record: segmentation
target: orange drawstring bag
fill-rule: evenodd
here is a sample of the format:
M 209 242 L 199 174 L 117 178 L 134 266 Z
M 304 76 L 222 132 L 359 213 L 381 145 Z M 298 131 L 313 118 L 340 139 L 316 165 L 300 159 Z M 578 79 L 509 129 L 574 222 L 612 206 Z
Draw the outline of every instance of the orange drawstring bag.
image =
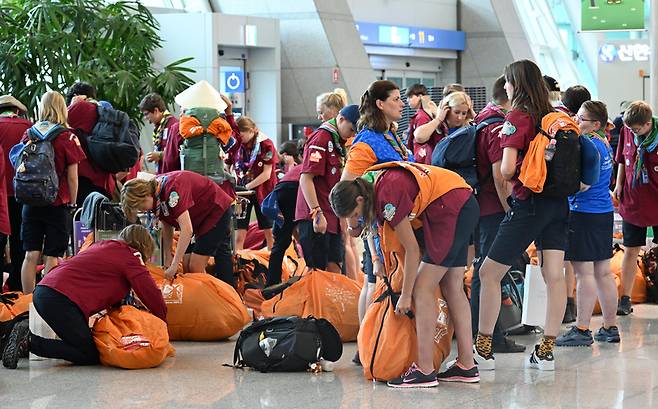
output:
M 175 350 L 169 342 L 166 323 L 159 318 L 146 311 L 140 310 L 132 306 L 125 305 L 111 310 L 96 321 L 93 328 L 93 337 L 100 356 L 100 360 L 103 365 L 129 369 L 141 369 L 157 367 L 168 357 L 175 355 Z
M 179 134 L 185 139 L 187 139 L 200 136 L 206 132 L 213 136 L 223 144 L 227 143 L 233 131 L 227 121 L 220 117 L 215 118 L 209 125 L 207 129 L 205 129 L 199 120 L 193 116 L 189 115 L 181 115 L 179 123 Z
M 215 341 L 227 339 L 237 333 L 249 322 L 250 318 L 240 297 L 231 286 L 216 278 L 206 273 L 190 273 L 176 276 L 172 281 L 164 279 L 164 270 L 158 266 L 148 265 L 149 270 L 156 284 L 161 290 L 167 306 L 167 326 L 171 340 L 201 341 Z
M 8 292 L 0 294 L 0 340 L 2 337 L 5 326 L 10 327 L 12 322 L 28 317 L 29 305 L 32 301 L 32 294 L 25 295 L 21 292 Z
M 280 294 L 263 302 L 261 306 L 262 314 L 265 318 L 280 316 L 288 316 L 292 315 L 302 317 L 312 316 L 328 320 L 338 331 L 343 342 L 355 341 L 359 330 L 358 304 L 361 287 L 357 282 L 343 275 L 320 270 L 313 270 L 303 274 L 301 279 L 287 288 Z
M 368 309 L 362 322 L 358 337 L 359 356 L 363 366 L 364 376 L 369 380 L 387 381 L 401 375 L 413 362 L 417 361 L 417 343 L 415 321 L 407 316 L 399 316 L 395 314 L 395 306 L 393 298 L 397 303 L 397 298 L 394 294 L 400 294 L 403 272 L 400 261 L 402 256 L 392 253 L 388 257 L 392 264 L 387 280 L 379 283 L 374 295 L 375 301 Z M 437 370 L 450 352 L 453 333 L 453 327 L 448 317 L 447 306 L 441 295 L 440 289 L 436 290 L 435 312 L 437 313 L 437 321 L 434 342 L 434 366 Z

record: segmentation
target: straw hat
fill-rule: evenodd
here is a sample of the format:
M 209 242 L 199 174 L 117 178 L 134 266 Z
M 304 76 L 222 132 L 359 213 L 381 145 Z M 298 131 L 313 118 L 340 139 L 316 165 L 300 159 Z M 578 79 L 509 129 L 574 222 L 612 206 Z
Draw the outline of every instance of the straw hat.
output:
M 182 107 L 187 109 L 192 108 L 214 108 L 221 112 L 222 112 L 227 108 L 227 104 L 222 100 L 221 95 L 215 88 L 206 81 L 204 80 L 198 82 L 179 94 L 174 98 L 176 103 Z
M 27 112 L 27 108 L 22 103 L 12 96 L 10 95 L 3 95 L 1 96 L 0 97 L 0 108 L 4 108 L 10 106 L 16 107 L 17 108 L 23 112 Z

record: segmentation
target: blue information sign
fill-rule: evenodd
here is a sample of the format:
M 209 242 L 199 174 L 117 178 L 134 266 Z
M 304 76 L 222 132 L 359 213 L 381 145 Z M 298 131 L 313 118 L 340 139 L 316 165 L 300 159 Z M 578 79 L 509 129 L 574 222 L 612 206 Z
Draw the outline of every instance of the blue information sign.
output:
M 399 26 L 362 22 L 357 22 L 356 26 L 363 44 L 368 45 L 377 45 L 401 47 L 454 50 L 461 51 L 465 49 L 465 45 L 466 37 L 463 31 L 446 30 L 404 26 Z
M 243 71 L 227 71 L 223 73 L 224 77 L 224 88 L 227 93 L 244 93 L 244 76 Z

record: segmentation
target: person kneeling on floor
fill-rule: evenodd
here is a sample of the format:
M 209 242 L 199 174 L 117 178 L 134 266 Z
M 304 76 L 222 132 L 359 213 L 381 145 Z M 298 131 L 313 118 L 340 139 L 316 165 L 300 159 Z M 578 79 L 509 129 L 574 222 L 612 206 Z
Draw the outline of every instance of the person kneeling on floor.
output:
M 17 323 L 10 334 L 2 356 L 3 364 L 6 368 L 16 369 L 20 357 L 25 357 L 28 351 L 41 357 L 67 360 L 78 365 L 93 365 L 99 363 L 99 355 L 89 327 L 89 317 L 122 301 L 129 293 L 131 288 L 152 314 L 166 322 L 166 307 L 161 293 L 144 264 L 154 253 L 155 244 L 147 229 L 138 225 L 131 225 L 121 231 L 118 240 L 106 240 L 95 244 L 85 251 L 66 261 L 49 272 L 33 292 L 33 304 L 38 313 L 60 339 L 47 339 L 30 333 L 27 319 Z

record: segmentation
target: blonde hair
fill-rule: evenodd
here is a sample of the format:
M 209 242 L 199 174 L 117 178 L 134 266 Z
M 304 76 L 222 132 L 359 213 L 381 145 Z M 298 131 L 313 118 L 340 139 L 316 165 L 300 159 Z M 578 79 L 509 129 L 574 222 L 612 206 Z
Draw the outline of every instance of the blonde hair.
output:
M 139 252 L 144 262 L 150 259 L 155 250 L 155 243 L 149 231 L 144 226 L 138 225 L 129 225 L 119 233 L 118 239 L 124 242 L 131 247 Z
M 451 93 L 447 96 L 446 96 L 444 100 L 446 104 L 447 104 L 452 108 L 456 107 L 460 105 L 466 105 L 469 110 L 472 109 L 472 101 L 470 97 L 465 92 L 457 91 Z
M 433 101 L 429 95 L 425 95 L 421 96 L 421 107 L 425 112 L 429 114 L 434 118 L 436 117 L 437 111 L 437 106 L 435 102 Z
M 237 124 L 240 132 L 253 131 L 258 133 L 258 129 L 255 122 L 249 117 L 245 116 L 241 116 L 237 121 Z
M 146 198 L 154 196 L 157 185 L 157 180 L 132 179 L 126 182 L 121 189 L 121 196 L 120 201 L 123 212 L 130 221 L 134 221 L 136 218 L 137 212 L 140 206 Z
M 316 103 L 319 107 L 323 106 L 329 109 L 333 109 L 337 112 L 341 110 L 345 106 L 348 104 L 348 99 L 347 94 L 345 90 L 341 88 L 337 88 L 330 92 L 324 93 L 319 95 L 316 100 Z
M 59 93 L 55 91 L 48 91 L 42 95 L 38 107 L 39 121 L 47 121 L 61 125 L 68 128 L 67 115 L 67 106 L 64 97 Z

